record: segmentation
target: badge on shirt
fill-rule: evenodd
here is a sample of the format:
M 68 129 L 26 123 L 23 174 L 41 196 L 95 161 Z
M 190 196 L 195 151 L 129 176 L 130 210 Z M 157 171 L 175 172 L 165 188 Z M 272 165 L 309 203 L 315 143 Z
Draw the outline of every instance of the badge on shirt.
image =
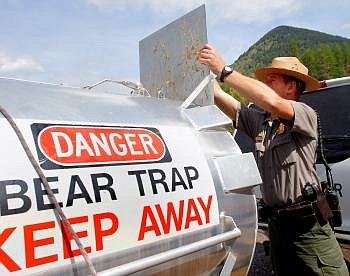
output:
M 279 134 L 283 134 L 285 131 L 285 125 L 282 123 L 280 123 L 278 127 L 277 132 Z

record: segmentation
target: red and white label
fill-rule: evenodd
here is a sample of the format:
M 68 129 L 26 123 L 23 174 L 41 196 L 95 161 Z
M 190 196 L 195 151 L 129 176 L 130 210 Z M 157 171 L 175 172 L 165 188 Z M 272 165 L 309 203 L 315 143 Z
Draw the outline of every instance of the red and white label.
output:
M 214 183 L 204 154 L 192 129 L 184 126 L 94 126 L 70 124 L 60 124 L 53 122 L 35 122 L 28 120 L 16 121 L 32 151 L 36 150 L 41 167 L 45 170 L 47 180 L 58 202 L 81 241 L 87 253 L 93 258 L 99 258 L 133 248 L 143 248 L 161 240 L 166 244 L 174 239 L 182 239 L 183 235 L 192 232 L 204 230 L 220 223 L 219 207 Z M 71 237 L 57 219 L 52 205 L 39 177 L 35 172 L 10 126 L 6 121 L 0 119 L 0 128 L 4 133 L 0 149 L 0 155 L 7 157 L 0 160 L 0 263 L 0 275 L 25 275 L 39 273 L 50 273 L 49 271 L 73 263 L 83 261 L 80 252 Z
M 165 156 L 166 148 L 164 142 L 155 132 L 144 128 L 121 128 L 71 126 L 54 126 L 45 127 L 38 135 L 38 145 L 41 151 L 48 159 L 57 164 L 69 166 L 72 165 L 88 165 L 118 163 L 145 162 L 153 162 L 161 160 Z

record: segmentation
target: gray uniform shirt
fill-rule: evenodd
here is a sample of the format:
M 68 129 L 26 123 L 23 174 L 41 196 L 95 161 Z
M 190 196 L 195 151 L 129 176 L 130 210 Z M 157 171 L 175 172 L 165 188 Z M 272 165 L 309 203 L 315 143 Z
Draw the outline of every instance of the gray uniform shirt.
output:
M 301 200 L 301 192 L 306 183 L 319 183 L 315 167 L 317 143 L 318 143 L 317 122 L 317 117 L 315 112 L 312 108 L 301 102 L 291 102 L 295 113 L 294 122 L 287 125 L 282 122 L 278 119 L 272 120 L 271 115 L 268 113 L 244 106 L 240 105 L 237 111 L 236 126 L 239 130 L 243 131 L 255 141 L 255 156 L 257 163 L 263 182 L 261 189 L 262 195 L 266 204 L 271 207 L 283 207 Z

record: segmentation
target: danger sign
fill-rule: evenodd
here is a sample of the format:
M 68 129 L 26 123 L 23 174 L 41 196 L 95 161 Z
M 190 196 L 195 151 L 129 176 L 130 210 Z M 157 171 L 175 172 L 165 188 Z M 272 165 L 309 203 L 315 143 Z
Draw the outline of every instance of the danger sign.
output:
M 32 151 L 37 153 L 38 161 L 43 169 L 52 190 L 58 202 L 91 258 L 117 253 L 127 249 L 134 248 L 203 229 L 219 224 L 219 213 L 217 197 L 210 170 L 202 150 L 193 131 L 187 127 L 162 126 L 158 127 L 141 126 L 88 126 L 68 124 L 39 123 L 25 120 L 18 120 L 18 124 L 30 146 Z M 81 254 L 68 231 L 57 218 L 41 180 L 32 168 L 19 143 L 4 121 L 0 119 L 0 126 L 5 136 L 0 146 L 0 153 L 10 158 L 0 160 L 0 260 L 0 274 L 23 275 L 29 273 L 39 273 L 63 265 L 69 265 L 73 256 L 76 262 L 83 260 Z
M 37 144 L 39 160 L 46 159 L 50 162 L 42 164 L 42 167 L 46 169 L 55 169 L 59 164 L 62 168 L 67 167 L 106 165 L 120 165 L 130 163 L 168 162 L 172 159 L 158 130 L 154 128 L 108 127 L 79 126 L 67 125 L 33 124 L 31 126 L 34 138 Z

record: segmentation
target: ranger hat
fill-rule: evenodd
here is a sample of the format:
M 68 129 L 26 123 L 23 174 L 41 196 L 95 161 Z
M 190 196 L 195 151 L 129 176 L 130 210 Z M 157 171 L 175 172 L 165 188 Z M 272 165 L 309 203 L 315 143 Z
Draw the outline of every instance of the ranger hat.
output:
M 255 74 L 257 79 L 265 83 L 267 75 L 272 73 L 285 75 L 290 76 L 296 78 L 305 82 L 306 86 L 304 91 L 309 91 L 314 90 L 320 88 L 319 81 L 308 75 L 308 69 L 300 62 L 298 58 L 294 57 L 277 57 L 272 60 L 271 66 L 269 66 L 256 69 Z

